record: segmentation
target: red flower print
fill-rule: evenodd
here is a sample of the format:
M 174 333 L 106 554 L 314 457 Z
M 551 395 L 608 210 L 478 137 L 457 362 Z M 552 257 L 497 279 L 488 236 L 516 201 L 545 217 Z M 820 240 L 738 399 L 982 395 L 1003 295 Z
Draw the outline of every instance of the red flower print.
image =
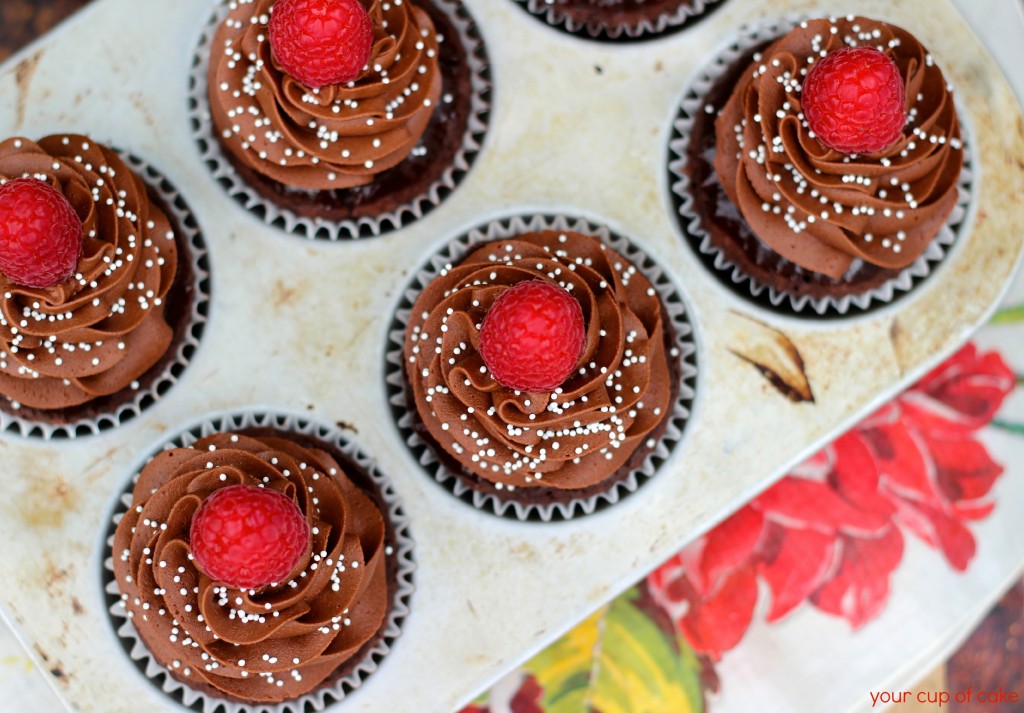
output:
M 900 398 L 902 409 L 913 415 L 919 428 L 935 435 L 948 433 L 964 435 L 975 432 L 991 422 L 1014 385 L 1015 379 L 1013 372 L 997 352 L 979 354 L 974 344 L 969 344 L 958 353 L 924 377 Z
M 799 466 L 792 473 L 650 575 L 648 585 L 653 596 L 675 620 L 694 648 L 716 659 L 739 642 L 754 616 L 760 578 L 772 596 L 767 621 L 776 621 L 807 600 L 824 612 L 843 617 L 856 629 L 880 614 L 888 599 L 891 575 L 902 559 L 905 529 L 941 551 L 954 569 L 966 570 L 977 546 L 965 522 L 986 517 L 995 505 L 987 496 L 1003 471 L 976 437 L 976 432 L 991 421 L 1015 385 L 1015 376 L 997 353 L 981 354 L 970 344 L 895 400 Z
M 881 612 L 888 597 L 890 575 L 899 564 L 903 551 L 903 537 L 897 528 L 890 525 L 875 537 L 844 538 L 840 540 L 840 563 L 838 569 L 809 597 L 814 605 L 823 611 L 843 617 L 855 628 L 860 627 Z
M 512 713 L 545 713 L 541 705 L 544 690 L 532 675 L 525 675 L 520 686 L 507 703 L 506 709 Z M 491 713 L 491 707 L 473 704 L 463 709 L 458 713 Z
M 855 430 L 863 437 L 874 456 L 881 476 L 879 491 L 897 507 L 895 521 L 932 546 L 940 549 L 953 567 L 959 571 L 966 569 L 975 552 L 976 543 L 965 522 L 986 517 L 995 506 L 987 497 L 1003 469 L 991 457 L 983 444 L 975 438 L 976 432 L 992 420 L 1017 381 L 1013 373 L 996 352 L 980 355 L 973 345 L 969 345 Z

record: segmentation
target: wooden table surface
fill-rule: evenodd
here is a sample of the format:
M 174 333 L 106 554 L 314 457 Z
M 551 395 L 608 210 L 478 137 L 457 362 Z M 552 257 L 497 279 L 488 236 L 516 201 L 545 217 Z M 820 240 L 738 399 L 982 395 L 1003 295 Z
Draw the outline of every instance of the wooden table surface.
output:
M 0 61 L 48 30 L 67 17 L 90 2 L 92 0 L 1 0 L 0 5 Z

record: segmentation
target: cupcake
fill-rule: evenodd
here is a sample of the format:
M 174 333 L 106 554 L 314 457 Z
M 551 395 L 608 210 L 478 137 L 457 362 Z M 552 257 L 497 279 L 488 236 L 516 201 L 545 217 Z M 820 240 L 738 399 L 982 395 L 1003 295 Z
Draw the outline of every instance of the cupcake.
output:
M 893 299 L 893 288 L 909 289 L 912 280 L 929 274 L 928 260 L 940 259 L 954 236 L 947 225 L 962 218 L 964 145 L 954 97 L 937 63 L 917 39 L 899 27 L 859 16 L 804 21 L 780 37 L 729 50 L 738 56 L 729 63 L 719 62 L 709 71 L 696 115 L 677 123 L 684 135 L 678 151 L 683 159 L 669 167 L 677 181 L 673 190 L 685 196 L 680 211 L 702 254 L 721 272 L 756 295 L 767 289 L 774 305 L 787 298 L 797 313 L 808 303 L 820 312 Z
M 726 0 L 516 0 L 529 12 L 555 27 L 564 31 L 595 39 L 614 40 L 648 39 L 679 30 L 701 18 L 723 4 Z
M 40 423 L 49 434 L 54 427 L 88 424 L 85 429 L 98 429 L 97 418 L 116 414 L 118 418 L 154 399 L 160 376 L 188 360 L 178 347 L 195 341 L 188 332 L 197 301 L 191 239 L 197 239 L 197 231 L 179 224 L 183 215 L 170 194 L 158 187 L 153 189 L 114 151 L 80 135 L 53 135 L 36 142 L 16 137 L 0 143 L 0 406 L 25 431 Z
M 216 15 L 212 38 L 200 48 L 209 55 L 201 81 L 194 82 L 195 104 L 204 108 L 195 115 L 197 134 L 216 175 L 241 202 L 289 230 L 297 228 L 310 235 L 326 231 L 331 238 L 376 234 L 420 216 L 442 200 L 467 170 L 484 131 L 481 116 L 486 109 L 483 47 L 470 19 L 455 0 L 388 2 L 381 0 L 244 0 L 227 4 Z
M 411 588 L 405 526 L 391 490 L 364 457 L 342 450 L 338 442 L 272 425 L 258 426 L 246 415 L 247 427 L 203 436 L 187 447 L 174 447 L 157 454 L 141 470 L 110 540 L 112 613 L 128 621 L 117 633 L 128 640 L 138 639 L 157 666 L 146 670 L 169 674 L 162 687 L 170 694 L 185 686 L 187 705 L 195 695 L 205 697 L 207 709 L 222 701 L 247 704 L 297 702 L 299 711 L 312 701 L 318 709 L 356 687 L 388 651 Z
M 692 344 L 677 296 L 650 260 L 634 249 L 632 259 L 589 234 L 551 226 L 555 229 L 505 230 L 501 238 L 468 247 L 464 255 L 433 274 L 422 274 L 423 287 L 411 306 L 402 341 L 405 404 L 410 418 L 403 424 L 411 447 L 423 441 L 439 463 L 434 477 L 477 505 L 505 515 L 511 505 L 516 517 L 570 517 L 616 501 L 650 475 L 680 435 L 692 394 Z M 671 314 L 663 299 L 667 295 L 673 298 Z

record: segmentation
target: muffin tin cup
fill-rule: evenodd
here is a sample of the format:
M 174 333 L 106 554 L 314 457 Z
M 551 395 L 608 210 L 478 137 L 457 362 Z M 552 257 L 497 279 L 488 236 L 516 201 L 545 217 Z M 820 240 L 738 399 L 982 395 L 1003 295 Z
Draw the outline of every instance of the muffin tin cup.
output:
M 202 31 L 191 67 L 188 98 L 193 137 L 199 149 L 201 159 L 229 196 L 268 225 L 302 237 L 332 241 L 376 237 L 404 227 L 420 219 L 443 202 L 453 192 L 468 173 L 476 156 L 481 150 L 489 119 L 491 85 L 489 60 L 475 21 L 460 0 L 430 0 L 457 28 L 469 70 L 472 93 L 465 132 L 460 146 L 452 162 L 424 192 L 393 210 L 376 215 L 333 221 L 301 215 L 264 197 L 241 177 L 228 159 L 215 136 L 209 110 L 208 77 L 211 43 L 215 32 L 229 12 L 229 3 L 221 2 Z
M 922 283 L 946 258 L 963 233 L 968 232 L 971 221 L 966 220 L 979 184 L 971 150 L 973 144 L 973 123 L 961 103 L 957 101 L 964 151 L 964 166 L 958 180 L 959 196 L 951 215 L 921 256 L 895 276 L 876 287 L 860 293 L 816 298 L 808 295 L 797 295 L 763 284 L 725 256 L 704 227 L 690 190 L 690 178 L 686 173 L 687 153 L 696 116 L 706 111 L 704 98 L 723 74 L 746 53 L 763 44 L 777 39 L 806 19 L 802 14 L 747 24 L 707 62 L 700 67 L 688 83 L 673 119 L 668 168 L 670 186 L 678 225 L 685 239 L 722 282 L 766 308 L 782 309 L 796 316 L 852 316 L 887 305 Z
M 654 39 L 662 35 L 683 29 L 686 25 L 700 19 L 707 13 L 715 9 L 727 0 L 693 0 L 689 2 L 681 1 L 675 10 L 650 18 L 643 18 L 635 22 L 615 22 L 593 20 L 582 22 L 573 17 L 571 13 L 552 0 L 515 0 L 531 14 L 560 30 L 591 39 L 624 41 Z
M 393 414 L 399 431 L 411 453 L 430 476 L 452 494 L 482 511 L 518 520 L 547 522 L 577 518 L 615 504 L 633 492 L 653 476 L 682 439 L 685 426 L 690 418 L 697 377 L 696 348 L 686 308 L 678 291 L 661 266 L 629 240 L 602 224 L 578 217 L 561 214 L 516 214 L 472 228 L 437 251 L 421 266 L 405 289 L 390 328 L 386 350 L 385 378 Z M 666 418 L 666 430 L 653 444 L 647 443 L 649 451 L 641 465 L 598 494 L 555 503 L 525 503 L 472 489 L 439 460 L 433 449 L 415 431 L 417 416 L 407 406 L 408 391 L 403 350 L 411 309 L 423 288 L 449 266 L 459 263 L 472 249 L 480 244 L 544 230 L 571 231 L 591 235 L 629 260 L 646 277 L 657 292 L 674 331 L 674 348 L 669 357 L 680 360 L 678 393 Z
M 149 190 L 160 199 L 177 233 L 178 247 L 188 250 L 193 279 L 193 292 L 192 301 L 181 338 L 170 346 L 176 351 L 170 362 L 154 377 L 147 371 L 141 378 L 150 382 L 143 388 L 136 389 L 132 397 L 109 412 L 103 412 L 87 418 L 78 418 L 62 423 L 33 420 L 0 409 L 0 433 L 16 434 L 23 437 L 50 440 L 79 438 L 107 431 L 135 418 L 158 401 L 178 380 L 189 364 L 196 350 L 205 327 L 211 294 L 207 245 L 190 209 L 179 192 L 161 172 L 137 156 L 115 149 L 126 164 L 141 177 Z
M 377 464 L 336 427 L 320 423 L 296 414 L 255 408 L 214 414 L 186 428 L 147 455 L 133 470 L 133 475 L 117 499 L 104 542 L 102 577 L 111 624 L 120 642 L 137 669 L 159 690 L 185 706 L 204 713 L 305 713 L 322 710 L 352 693 L 378 668 L 400 635 L 402 623 L 410 612 L 410 601 L 414 592 L 413 575 L 416 567 L 413 557 L 414 544 L 408 519 L 390 480 L 378 469 Z M 178 447 L 187 447 L 201 438 L 220 432 L 230 432 L 251 428 L 269 428 L 298 434 L 321 440 L 337 448 L 356 463 L 373 481 L 387 507 L 386 517 L 393 539 L 388 556 L 397 559 L 396 585 L 382 638 L 369 649 L 348 675 L 301 697 L 276 704 L 234 702 L 202 693 L 173 678 L 165 667 L 158 663 L 140 638 L 120 599 L 120 594 L 113 572 L 112 548 L 114 532 L 123 515 L 131 505 L 133 487 L 143 467 L 160 451 Z

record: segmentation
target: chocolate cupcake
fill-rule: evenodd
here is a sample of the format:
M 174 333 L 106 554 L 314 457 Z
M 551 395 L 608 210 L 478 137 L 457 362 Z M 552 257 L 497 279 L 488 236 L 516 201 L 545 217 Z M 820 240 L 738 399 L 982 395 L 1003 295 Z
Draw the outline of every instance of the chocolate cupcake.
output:
M 450 244 L 420 271 L 398 310 L 388 357 L 393 410 L 408 444 L 441 484 L 477 507 L 521 519 L 569 518 L 616 502 L 652 475 L 678 440 L 688 418 L 696 371 L 691 333 L 680 298 L 653 261 L 620 236 L 582 221 L 537 216 L 493 222 Z
M 183 202 L 163 176 L 134 157 L 126 157 L 81 135 L 51 135 L 36 142 L 16 137 L 0 143 L 0 178 L 4 199 L 3 219 L 13 225 L 30 206 L 13 194 L 20 188 L 47 191 L 54 202 L 45 208 L 48 235 L 36 234 L 36 250 L 63 229 L 53 220 L 62 205 L 74 230 L 63 235 L 75 245 L 64 270 L 41 281 L 20 273 L 14 263 L 0 278 L 0 424 L 6 430 L 46 437 L 65 437 L 97 432 L 132 418 L 158 398 L 184 370 L 201 334 L 208 299 L 205 263 L 205 245 Z M 58 243 L 47 243 L 48 250 L 34 253 L 29 263 L 37 267 L 61 258 Z
M 846 17 L 751 28 L 700 74 L 684 99 L 671 145 L 670 175 L 683 230 L 704 261 L 729 286 L 764 303 L 796 313 L 845 314 L 889 302 L 924 279 L 954 241 L 971 192 L 964 124 L 942 72 L 924 47 L 908 31 L 873 19 Z M 859 75 L 872 75 L 878 82 L 844 105 L 841 99 Z M 835 112 L 821 118 L 820 105 L 834 100 Z M 842 143 L 851 134 L 868 143 Z
M 653 38 L 683 29 L 724 4 L 725 0 L 515 0 L 527 10 L 550 25 L 566 32 L 594 39 L 617 41 L 624 41 Z
M 408 527 L 391 487 L 372 463 L 333 429 L 286 415 L 241 413 L 208 420 L 184 434 L 146 462 L 113 516 L 104 573 L 110 610 L 126 648 L 154 683 L 189 706 L 200 698 L 207 709 L 230 703 L 267 706 L 279 711 L 319 710 L 358 687 L 390 650 L 409 605 L 412 565 Z
M 306 38 L 304 0 L 252 0 L 222 4 L 202 36 L 193 72 L 191 94 L 193 129 L 207 165 L 232 197 L 271 224 L 312 237 L 332 239 L 374 236 L 400 227 L 426 214 L 449 194 L 468 171 L 480 147 L 486 128 L 489 88 L 488 64 L 483 44 L 472 19 L 458 0 L 419 0 L 397 4 L 375 0 L 336 0 L 338 47 L 304 46 L 295 37 Z M 339 66 L 325 66 L 324 56 L 337 56 Z

